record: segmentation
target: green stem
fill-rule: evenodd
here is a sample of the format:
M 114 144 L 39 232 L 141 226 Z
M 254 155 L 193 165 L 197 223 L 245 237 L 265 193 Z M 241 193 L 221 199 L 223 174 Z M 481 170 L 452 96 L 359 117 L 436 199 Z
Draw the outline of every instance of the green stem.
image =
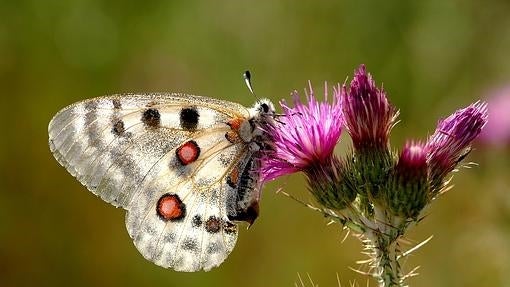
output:
M 392 241 L 384 235 L 377 237 L 374 247 L 375 247 L 376 267 L 375 274 L 378 281 L 380 287 L 387 287 L 402 286 L 402 275 L 399 264 L 397 260 L 397 245 L 396 241 Z
M 380 287 L 399 287 L 404 286 L 403 281 L 403 276 L 398 259 L 399 252 L 397 240 L 404 232 L 406 228 L 406 224 L 399 218 L 390 214 L 383 209 L 376 206 L 374 209 L 374 222 L 377 228 L 368 234 L 373 248 L 374 264 L 375 269 L 373 273 L 378 281 Z

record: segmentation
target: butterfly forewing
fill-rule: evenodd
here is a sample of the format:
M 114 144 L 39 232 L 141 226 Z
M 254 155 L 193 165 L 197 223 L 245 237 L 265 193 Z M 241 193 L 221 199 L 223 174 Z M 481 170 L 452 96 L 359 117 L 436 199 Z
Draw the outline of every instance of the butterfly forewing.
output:
M 128 231 L 143 256 L 161 266 L 173 268 L 180 271 L 208 270 L 222 262 L 234 247 L 237 236 L 237 226 L 230 221 L 226 202 L 238 197 L 238 190 L 229 177 L 232 172 L 242 170 L 253 154 L 247 142 L 228 140 L 231 127 L 227 124 L 233 119 L 248 119 L 249 113 L 243 106 L 229 102 L 202 97 L 176 94 L 148 94 L 144 95 L 118 95 L 83 101 L 62 109 L 51 121 L 49 127 L 49 146 L 57 160 L 86 187 L 105 201 L 128 210 L 126 221 Z
M 211 132 L 216 125 L 220 132 L 229 128 L 222 123 L 233 117 L 246 116 L 246 109 L 238 104 L 201 97 L 176 94 L 150 94 L 148 95 L 131 95 L 106 97 L 83 101 L 65 108 L 52 119 L 49 126 L 49 138 L 50 148 L 56 159 L 84 184 L 90 190 L 108 202 L 123 207 L 133 193 L 132 188 L 136 187 L 153 165 L 164 155 L 174 150 L 188 138 L 192 138 L 194 133 L 205 130 Z M 188 124 L 183 129 L 181 123 L 181 111 L 186 108 L 193 109 L 200 113 L 196 125 Z M 119 197 L 124 198 L 123 202 L 116 202 Z M 197 107 L 197 103 L 209 105 Z

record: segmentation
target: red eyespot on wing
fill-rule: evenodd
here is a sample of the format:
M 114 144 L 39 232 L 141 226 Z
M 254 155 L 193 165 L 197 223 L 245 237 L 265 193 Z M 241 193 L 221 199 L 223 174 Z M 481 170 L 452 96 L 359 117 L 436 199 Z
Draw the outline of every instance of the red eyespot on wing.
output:
M 178 195 L 174 194 L 163 194 L 158 201 L 156 209 L 158 215 L 162 220 L 167 221 L 173 221 L 181 219 L 185 216 L 185 204 L 181 200 Z
M 192 140 L 185 143 L 176 150 L 176 155 L 179 162 L 183 165 L 187 165 L 195 161 L 196 161 L 200 154 L 200 149 L 198 145 L 195 141 Z

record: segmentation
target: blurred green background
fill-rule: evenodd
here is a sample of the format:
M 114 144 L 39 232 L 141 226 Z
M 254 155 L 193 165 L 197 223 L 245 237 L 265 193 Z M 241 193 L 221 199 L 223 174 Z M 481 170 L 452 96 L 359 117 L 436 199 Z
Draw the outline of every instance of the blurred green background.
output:
M 59 109 L 81 99 L 121 92 L 176 91 L 221 98 L 251 105 L 253 101 L 242 80 L 242 72 L 249 68 L 252 72 L 256 93 L 278 101 L 295 89 L 302 91 L 310 79 L 318 92 L 322 90 L 323 82 L 342 83 L 360 63 L 365 63 L 379 85 L 383 83 L 392 102 L 401 109 L 401 121 L 394 130 L 391 141 L 396 149 L 409 137 L 422 139 L 432 132 L 438 119 L 484 96 L 487 90 L 510 83 L 510 3 L 506 1 L 447 0 L 413 1 L 145 1 L 52 0 L 12 1 L 2 0 L 0 6 L 0 89 L 2 96 L 2 139 L 0 143 L 0 286 L 131 286 L 293 286 L 299 275 L 307 282 L 307 273 L 319 286 L 337 286 L 337 273 L 345 287 L 353 280 L 366 287 L 366 278 L 347 269 L 363 258 L 359 241 L 350 237 L 345 241 L 338 225 L 328 225 L 322 216 L 275 192 L 279 186 L 308 202 L 311 198 L 304 189 L 303 178 L 299 175 L 281 179 L 264 187 L 260 218 L 250 230 L 242 230 L 236 248 L 221 266 L 207 273 L 186 274 L 163 269 L 143 259 L 131 242 L 124 226 L 124 211 L 108 205 L 88 192 L 53 159 L 47 144 L 47 123 Z M 409 280 L 410 286 L 510 286 L 510 232 L 509 149 L 479 145 L 469 158 L 481 165 L 473 169 L 464 169 L 454 178 L 455 188 L 429 209 L 427 218 L 409 233 L 409 239 L 418 242 L 433 234 L 435 238 L 404 263 L 407 271 L 420 264 L 419 276 Z M 337 152 L 343 153 L 351 142 L 345 134 Z

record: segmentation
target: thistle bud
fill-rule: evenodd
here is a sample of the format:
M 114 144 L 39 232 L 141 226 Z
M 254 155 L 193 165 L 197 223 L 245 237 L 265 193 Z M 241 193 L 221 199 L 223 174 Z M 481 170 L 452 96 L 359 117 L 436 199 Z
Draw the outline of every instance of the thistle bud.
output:
M 342 106 L 345 119 L 345 126 L 352 139 L 356 151 L 363 152 L 367 150 L 387 150 L 389 143 L 389 134 L 398 115 L 398 111 L 389 102 L 383 89 L 378 89 L 371 75 L 367 73 L 364 65 L 361 65 L 355 73 L 354 77 L 350 84 L 350 89 L 348 93 L 344 85 L 344 92 L 342 96 Z
M 354 147 L 353 162 L 353 166 L 357 171 L 353 180 L 361 187 L 358 192 L 365 196 L 377 198 L 381 185 L 385 183 L 388 171 L 393 164 L 393 158 L 389 149 L 389 134 L 395 122 L 398 112 L 389 102 L 384 91 L 376 87 L 375 83 L 371 75 L 367 73 L 364 65 L 361 65 L 355 73 L 354 77 L 350 84 L 349 92 L 344 85 L 341 97 L 346 129 L 351 136 Z
M 388 180 L 388 185 L 384 192 L 384 203 L 393 214 L 408 219 L 416 219 L 421 211 L 429 201 L 429 187 L 427 173 L 427 164 L 426 153 L 424 145 L 420 143 L 408 142 L 404 147 L 399 156 L 398 162 L 393 168 Z
M 427 155 L 431 185 L 432 196 L 434 197 L 443 190 L 447 182 L 446 178 L 449 173 L 454 170 L 459 163 L 465 158 L 470 151 L 470 144 L 480 133 L 487 122 L 488 115 L 487 104 L 483 102 L 477 102 L 465 108 L 457 111 L 448 117 L 439 121 L 438 125 L 435 132 L 429 139 L 426 145 Z

